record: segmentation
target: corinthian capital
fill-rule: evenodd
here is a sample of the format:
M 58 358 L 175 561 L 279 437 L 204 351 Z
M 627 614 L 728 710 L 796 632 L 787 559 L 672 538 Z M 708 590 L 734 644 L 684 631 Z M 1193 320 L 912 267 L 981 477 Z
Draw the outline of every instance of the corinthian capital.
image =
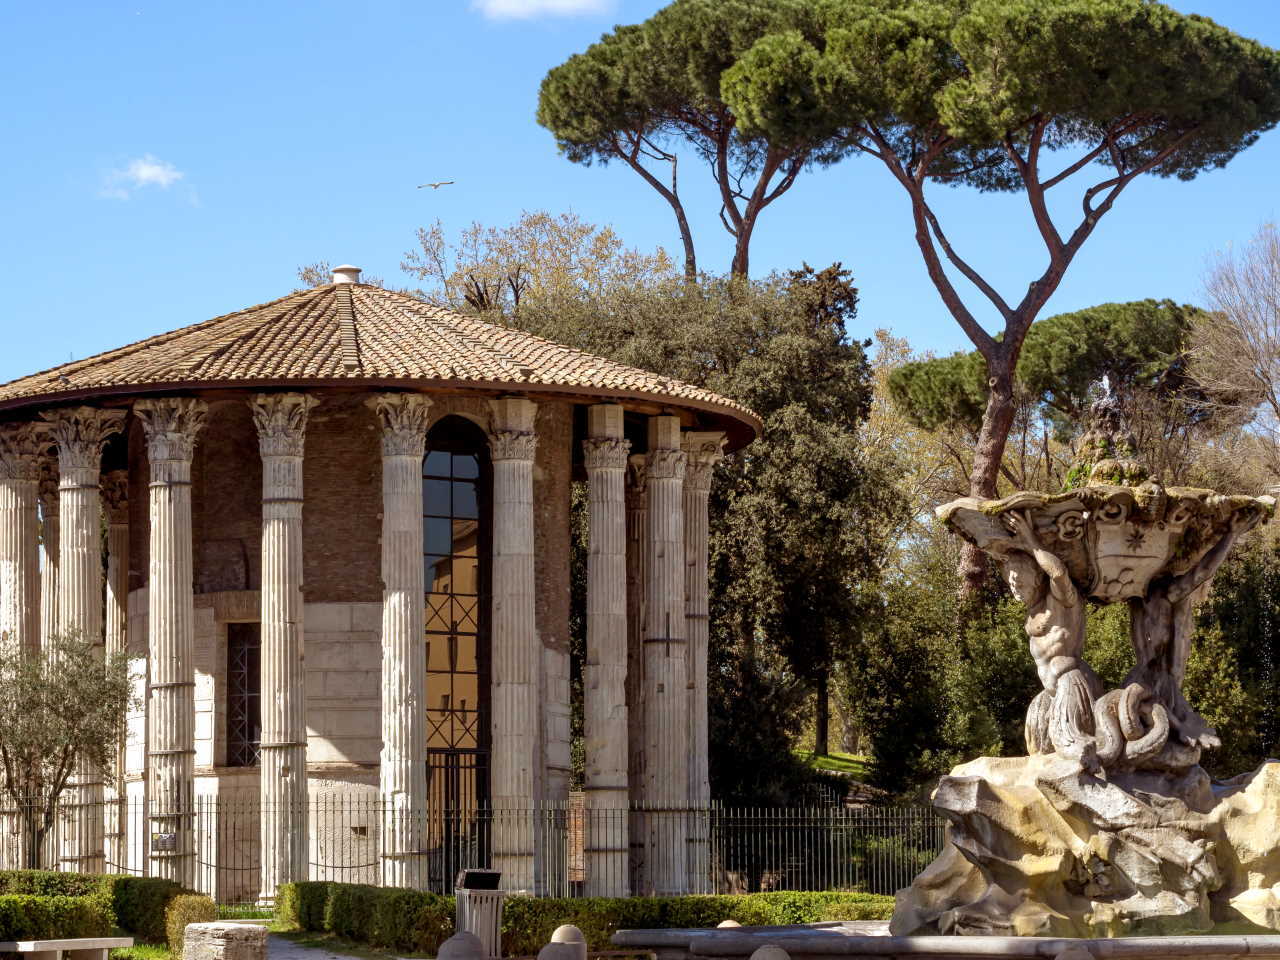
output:
M 257 394 L 249 403 L 259 439 L 261 457 L 303 457 L 305 437 L 309 411 L 318 403 L 317 399 L 309 395 L 299 393 Z
M 126 415 L 123 410 L 104 410 L 86 406 L 42 413 L 42 417 L 50 424 L 49 429 L 58 451 L 60 473 L 64 475 L 73 470 L 99 470 L 102 451 L 110 437 L 121 432 Z
M 0 479 L 39 481 L 42 455 L 49 445 L 47 430 L 43 424 L 24 423 L 0 425 Z
M 537 436 L 532 433 L 509 430 L 501 430 L 490 434 L 490 444 L 491 458 L 495 461 L 523 460 L 532 461 L 536 454 Z
M 606 438 L 598 439 L 590 438 L 583 441 L 585 467 L 589 471 L 601 469 L 622 470 L 627 467 L 631 441 L 619 438 Z
M 648 476 L 651 480 L 670 479 L 682 479 L 685 474 L 688 457 L 683 450 L 660 448 L 649 452 L 646 462 Z
M 204 426 L 207 416 L 207 403 L 193 398 L 164 397 L 143 399 L 135 402 L 133 409 L 143 426 L 147 442 L 148 456 L 151 461 L 191 461 L 196 438 Z
M 686 489 L 699 493 L 709 493 L 714 466 L 723 458 L 723 449 L 726 435 L 722 432 L 689 432 L 682 437 L 682 447 L 688 455 L 688 466 L 685 478 Z
M 367 401 L 367 405 L 375 411 L 382 429 L 382 456 L 415 456 L 420 459 L 424 456 L 426 435 L 429 424 L 430 398 L 422 394 L 402 393 L 377 394 Z
M 124 470 L 116 470 L 103 474 L 101 486 L 102 497 L 109 522 L 113 524 L 128 524 L 128 472 Z

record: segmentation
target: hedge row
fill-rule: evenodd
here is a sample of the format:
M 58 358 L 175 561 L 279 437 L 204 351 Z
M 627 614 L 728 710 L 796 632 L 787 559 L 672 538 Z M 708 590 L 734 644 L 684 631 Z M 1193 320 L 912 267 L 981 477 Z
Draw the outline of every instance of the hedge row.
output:
M 30 894 L 0 894 L 0 941 L 100 937 L 110 935 L 112 928 L 112 916 L 110 908 L 101 898 L 94 896 L 54 896 Z
M 0 895 L 25 895 L 42 898 L 86 900 L 95 904 L 107 916 L 106 933 L 115 925 L 143 942 L 155 944 L 171 943 L 170 930 L 175 919 L 169 916 L 176 901 L 191 899 L 178 883 L 165 879 L 116 875 L 97 875 L 29 870 L 0 871 Z M 192 914 L 191 922 L 205 918 L 214 909 L 212 901 L 205 897 L 199 897 L 204 903 L 197 909 L 190 903 L 183 905 L 184 915 Z M 84 936 L 102 934 L 74 934 Z
M 612 898 L 549 898 L 511 897 L 505 903 L 503 926 L 503 953 L 510 956 L 534 956 L 560 924 L 571 923 L 582 929 L 590 950 L 610 950 L 610 936 L 619 929 L 710 927 L 730 918 L 744 925 L 794 924 L 824 920 L 889 919 L 893 908 L 893 897 L 861 893 L 819 893 L 787 892 L 746 895 Z M 283 884 L 276 900 L 276 920 L 293 929 L 328 932 L 378 948 L 407 952 L 434 953 L 441 942 L 453 933 L 454 898 L 408 890 L 326 882 Z

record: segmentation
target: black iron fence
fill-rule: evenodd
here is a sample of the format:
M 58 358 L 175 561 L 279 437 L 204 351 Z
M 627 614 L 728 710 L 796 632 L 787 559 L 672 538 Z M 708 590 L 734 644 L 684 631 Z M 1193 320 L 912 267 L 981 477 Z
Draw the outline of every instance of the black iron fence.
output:
M 565 806 L 542 809 L 429 810 L 415 815 L 388 805 L 374 793 L 313 796 L 305 812 L 308 879 L 381 884 L 387 859 L 408 860 L 416 886 L 441 893 L 451 892 L 457 872 L 467 867 L 494 867 L 504 872 L 503 887 L 549 896 L 848 890 L 891 893 L 908 884 L 942 849 L 945 823 L 931 808 L 915 806 L 780 808 L 712 808 L 704 810 L 589 810 L 578 796 Z M 188 813 L 152 819 L 142 801 L 62 802 L 48 821 L 34 809 L 0 808 L 0 869 L 25 867 L 163 875 L 160 862 L 182 856 L 192 885 L 225 904 L 254 902 L 263 894 L 260 855 L 263 831 L 278 819 L 255 795 L 223 795 L 195 798 Z

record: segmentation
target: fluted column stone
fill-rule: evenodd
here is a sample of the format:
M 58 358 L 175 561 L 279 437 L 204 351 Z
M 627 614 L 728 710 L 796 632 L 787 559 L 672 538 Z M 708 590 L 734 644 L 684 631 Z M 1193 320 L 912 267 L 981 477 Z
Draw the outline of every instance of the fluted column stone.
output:
M 47 444 L 41 425 L 25 424 L 6 424 L 0 428 L 0 634 L 13 649 L 29 654 L 38 651 L 40 639 L 40 601 L 38 507 L 41 452 Z
M 260 902 L 273 902 L 280 884 L 304 881 L 308 878 L 308 818 L 306 760 L 303 570 L 303 465 L 305 434 L 309 411 L 318 401 L 304 394 L 259 394 L 249 403 L 258 433 L 263 472 L 261 559 L 261 701 L 262 707 L 260 789 L 261 807 Z
M 588 409 L 588 437 L 583 444 L 589 491 L 589 548 L 587 570 L 587 637 L 584 670 L 585 796 L 588 830 L 586 844 L 587 896 L 629 896 L 628 762 L 627 669 L 627 533 L 625 477 L 630 445 L 623 437 L 623 407 L 603 403 Z
M 534 430 L 536 404 L 524 398 L 506 398 L 493 402 L 493 434 L 489 440 L 493 470 L 492 605 L 492 655 L 491 800 L 494 811 L 493 860 L 507 889 L 533 891 L 535 880 L 535 840 L 532 819 L 522 814 L 541 796 L 539 747 L 538 668 L 541 650 L 536 631 L 533 488 L 533 470 L 537 439 Z
M 45 648 L 58 631 L 58 573 L 60 561 L 60 543 L 59 482 L 56 453 L 42 458 L 39 485 L 40 511 L 40 645 Z
M 632 453 L 627 464 L 625 496 L 626 512 L 627 640 L 627 671 L 625 685 L 627 709 L 630 867 L 629 872 L 631 891 L 638 893 L 653 889 L 648 880 L 647 847 L 647 820 L 643 809 L 646 796 L 644 784 L 646 767 L 644 721 L 644 627 L 646 620 L 646 593 L 648 530 L 648 495 L 646 455 Z
M 0 427 L 0 639 L 6 646 L 5 655 L 31 656 L 38 653 L 40 638 L 40 589 L 38 519 L 39 482 L 42 450 L 48 445 L 42 427 L 34 424 L 11 424 Z M 26 867 L 29 845 L 25 819 L 19 813 L 11 812 L 7 798 L 0 819 L 0 855 L 9 868 Z
M 709 843 L 709 809 L 711 801 L 709 778 L 708 695 L 709 599 L 708 595 L 709 493 L 715 464 L 721 459 L 725 436 L 722 432 L 686 432 L 682 444 L 688 458 L 683 494 L 685 565 L 685 587 L 686 659 L 689 733 L 688 737 L 689 855 L 688 872 L 694 893 L 708 892 L 710 868 Z
M 100 485 L 102 452 L 109 438 L 122 430 L 125 411 L 81 407 L 45 414 L 59 455 L 59 513 L 61 518 L 57 615 L 58 633 L 100 646 L 104 640 L 104 594 L 101 533 L 102 506 Z M 99 873 L 105 869 L 103 790 L 103 773 L 86 762 L 79 762 L 69 794 L 72 814 L 64 837 L 63 860 L 71 871 Z
M 195 399 L 166 397 L 136 401 L 134 409 L 144 428 L 150 467 L 148 616 L 150 683 L 148 711 L 151 873 L 191 888 L 195 879 L 194 812 L 194 619 L 191 472 L 195 443 L 207 417 L 207 404 Z
M 102 485 L 104 505 L 107 513 L 107 566 L 105 620 L 105 646 L 108 658 L 127 655 L 127 614 L 129 547 L 128 471 L 118 470 L 105 474 Z M 107 869 L 112 872 L 122 872 L 126 869 L 128 845 L 125 785 L 124 781 L 126 736 L 123 732 L 116 746 L 113 775 L 106 789 L 106 853 Z
M 421 888 L 426 881 L 425 828 L 427 801 L 426 764 L 426 706 L 425 585 L 423 522 L 423 462 L 431 399 L 418 394 L 384 394 L 370 400 L 382 427 L 382 576 L 384 587 L 382 622 L 382 747 L 380 769 L 380 792 L 383 810 L 381 878 L 384 886 Z
M 644 802 L 648 823 L 646 860 L 653 891 L 658 895 L 680 894 L 688 889 L 687 862 L 688 732 L 683 501 L 683 485 L 687 455 L 680 447 L 680 427 L 678 417 L 656 416 L 649 419 L 649 451 L 646 464 L 648 479 L 647 606 L 644 646 L 645 755 Z

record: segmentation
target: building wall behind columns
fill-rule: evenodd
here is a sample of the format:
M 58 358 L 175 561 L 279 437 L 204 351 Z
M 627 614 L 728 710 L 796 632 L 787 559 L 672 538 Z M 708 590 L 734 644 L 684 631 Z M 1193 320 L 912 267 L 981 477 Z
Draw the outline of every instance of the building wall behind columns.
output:
M 378 429 L 373 413 L 362 406 L 363 395 L 324 395 L 309 417 L 304 474 L 304 589 L 306 602 L 380 602 L 380 454 Z M 260 588 L 261 459 L 251 413 L 242 399 L 213 402 L 193 462 L 193 527 L 196 594 Z M 130 505 L 130 588 L 146 586 L 148 566 L 147 459 L 142 429 L 129 430 Z
M 197 446 L 193 466 L 193 545 L 196 594 L 259 589 L 260 580 L 261 479 L 262 467 L 256 432 L 248 407 L 242 400 L 210 402 L 207 422 Z
M 128 626 L 129 642 L 133 643 L 133 593 L 147 585 L 149 565 L 149 465 L 144 432 L 137 418 L 131 417 L 127 420 L 126 432 L 128 471 L 129 552 L 130 621 Z M 145 618 L 147 611 L 147 600 L 144 592 L 140 614 Z M 145 644 L 142 649 L 145 656 Z
M 380 430 L 374 413 L 364 405 L 366 395 L 315 394 L 321 402 L 309 412 L 304 463 L 303 547 L 304 563 L 303 587 L 305 603 L 338 603 L 381 602 L 381 465 Z M 255 439 L 254 460 L 259 459 Z M 308 622 L 306 631 L 309 638 L 312 627 Z M 260 517 L 260 502 L 255 507 Z
M 313 603 L 305 606 L 306 638 L 306 722 L 308 737 L 308 766 L 341 764 L 373 769 L 378 765 L 381 746 L 380 688 L 381 652 L 380 637 L 382 608 L 380 603 Z M 317 788 L 313 781 L 311 789 L 314 796 Z
M 539 403 L 535 428 L 538 438 L 534 472 L 536 615 L 536 629 L 543 649 L 539 689 L 542 724 L 542 752 L 545 769 L 542 802 L 550 804 L 567 803 L 570 771 L 570 667 L 569 638 L 570 594 L 570 510 L 573 422 L 573 407 L 566 402 Z

